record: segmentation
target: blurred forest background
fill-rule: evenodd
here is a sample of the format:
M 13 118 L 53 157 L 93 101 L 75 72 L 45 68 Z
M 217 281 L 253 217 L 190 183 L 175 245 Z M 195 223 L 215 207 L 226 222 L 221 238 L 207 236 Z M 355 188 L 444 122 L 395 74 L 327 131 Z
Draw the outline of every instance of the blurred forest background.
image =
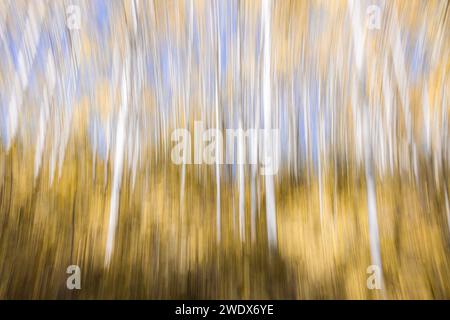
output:
M 450 69 L 449 1 L 352 0 L 219 0 L 62 0 L 1 0 L 0 11 L 0 299 L 196 298 L 233 299 L 450 299 L 449 109 Z M 279 172 L 273 176 L 260 176 L 258 166 L 249 164 L 176 165 L 171 161 L 172 131 L 184 127 L 193 134 L 194 121 L 203 121 L 208 128 L 279 128 Z M 67 290 L 67 266 L 78 265 L 81 271 L 81 290 Z M 381 266 L 381 290 L 369 290 L 367 268 L 372 265 Z M 262 141 L 237 141 L 238 157 L 258 152 Z M 226 141 L 225 153 L 235 148 L 235 141 Z

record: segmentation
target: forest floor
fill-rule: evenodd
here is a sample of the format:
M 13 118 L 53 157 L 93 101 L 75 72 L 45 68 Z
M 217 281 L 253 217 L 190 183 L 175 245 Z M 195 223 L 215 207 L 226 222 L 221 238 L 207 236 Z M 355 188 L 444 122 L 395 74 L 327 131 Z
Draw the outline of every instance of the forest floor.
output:
M 450 299 L 450 238 L 443 189 L 434 187 L 434 175 L 424 173 L 420 187 L 412 179 L 396 176 L 376 180 L 377 206 L 385 290 L 369 290 L 367 286 L 368 268 L 371 264 L 365 182 L 361 174 L 345 174 L 334 184 L 331 173 L 324 175 L 322 202 L 320 206 L 317 178 L 307 180 L 276 179 L 277 249 L 269 251 L 266 236 L 264 191 L 261 187 L 253 232 L 251 226 L 250 180 L 246 182 L 245 219 L 245 239 L 240 239 L 237 186 L 223 177 L 221 197 L 221 240 L 217 240 L 214 171 L 198 171 L 192 166 L 187 168 L 183 205 L 180 205 L 180 167 L 170 164 L 149 165 L 138 173 L 134 187 L 129 173 L 125 170 L 121 190 L 119 216 L 112 261 L 105 267 L 105 247 L 108 225 L 111 190 L 111 172 L 106 178 L 104 164 L 99 160 L 93 167 L 91 154 L 76 152 L 76 147 L 68 151 L 60 178 L 57 169 L 53 184 L 49 183 L 50 174 L 46 165 L 35 180 L 31 169 L 19 167 L 18 163 L 26 163 L 19 157 L 28 157 L 15 148 L 13 152 L 0 154 L 0 298 L 53 299 L 143 298 L 282 299 L 407 299 Z M 81 272 L 81 290 L 68 290 L 66 285 L 68 265 L 79 265 Z

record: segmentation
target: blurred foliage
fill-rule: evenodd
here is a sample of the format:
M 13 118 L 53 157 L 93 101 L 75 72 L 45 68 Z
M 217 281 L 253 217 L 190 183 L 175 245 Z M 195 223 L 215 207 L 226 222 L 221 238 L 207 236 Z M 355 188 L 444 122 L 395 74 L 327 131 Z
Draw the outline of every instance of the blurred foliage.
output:
M 0 1 L 1 52 L 6 58 L 0 61 L 0 115 L 0 299 L 91 299 L 106 298 L 201 299 L 450 299 L 450 243 L 448 98 L 450 82 L 449 1 L 385 1 L 381 30 L 357 32 L 348 9 L 352 1 L 271 1 L 271 73 L 273 125 L 282 131 L 280 172 L 274 177 L 277 226 L 277 248 L 268 249 L 264 176 L 252 176 L 252 166 L 245 165 L 243 185 L 239 185 L 235 165 L 219 165 L 221 242 L 217 240 L 216 202 L 217 192 L 216 168 L 212 165 L 177 166 L 170 161 L 171 131 L 179 127 L 193 129 L 193 121 L 202 120 L 213 128 L 217 114 L 220 129 L 237 126 L 238 118 L 249 129 L 261 117 L 262 39 L 261 3 L 257 1 L 139 1 L 139 9 L 136 1 L 80 1 L 83 27 L 74 33 L 65 27 L 65 1 L 42 4 L 48 9 L 39 34 L 46 40 L 18 47 L 29 15 L 35 9 L 30 1 Z M 381 256 L 385 290 L 367 289 L 367 268 L 372 264 L 368 216 L 367 179 L 364 169 L 373 168 Z M 78 265 L 81 269 L 81 290 L 66 289 L 67 266 Z M 111 213 L 118 214 L 111 262 L 104 262 Z M 29 85 L 23 87 L 16 50 L 27 58 Z M 245 240 L 239 236 L 239 198 L 244 202 Z M 126 109 L 124 148 L 120 149 L 120 110 Z M 359 40 L 363 51 L 362 68 L 355 67 Z M 118 211 L 111 209 L 115 183 L 118 187 Z M 358 1 L 363 20 L 366 1 Z M 121 90 L 121 81 L 129 76 L 129 86 Z M 8 103 L 20 96 L 23 104 Z M 52 75 L 56 82 L 54 92 L 50 87 Z M 18 113 L 15 130 L 13 111 Z M 45 94 L 49 105 L 42 102 Z

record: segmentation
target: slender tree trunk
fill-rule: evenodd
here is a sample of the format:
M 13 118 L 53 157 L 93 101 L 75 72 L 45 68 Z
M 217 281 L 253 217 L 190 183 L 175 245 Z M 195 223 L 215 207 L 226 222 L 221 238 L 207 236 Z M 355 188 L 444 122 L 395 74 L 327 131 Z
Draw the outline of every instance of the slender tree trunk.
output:
M 370 248 L 372 264 L 377 266 L 380 270 L 379 274 L 381 286 L 384 289 L 381 254 L 377 216 L 376 195 L 376 185 L 372 170 L 372 145 L 370 139 L 370 112 L 369 107 L 365 98 L 365 93 L 363 85 L 363 77 L 365 76 L 363 71 L 364 61 L 364 41 L 362 28 L 363 24 L 359 3 L 357 0 L 350 0 L 349 3 L 350 14 L 352 18 L 353 43 L 356 59 L 356 69 L 357 77 L 355 83 L 356 89 L 355 98 L 355 102 L 359 105 L 354 106 L 356 112 L 362 105 L 363 119 L 363 145 L 364 155 L 363 159 L 365 168 L 368 214 Z
M 271 122 L 271 114 L 272 110 L 271 105 L 271 0 L 263 0 L 262 7 L 262 23 L 264 38 L 263 65 L 263 97 L 264 119 L 264 157 L 273 157 L 274 155 L 272 147 L 273 141 L 272 137 L 270 136 Z M 273 248 L 277 248 L 277 231 L 276 212 L 273 177 L 270 173 L 264 177 L 265 182 L 267 231 L 269 247 Z

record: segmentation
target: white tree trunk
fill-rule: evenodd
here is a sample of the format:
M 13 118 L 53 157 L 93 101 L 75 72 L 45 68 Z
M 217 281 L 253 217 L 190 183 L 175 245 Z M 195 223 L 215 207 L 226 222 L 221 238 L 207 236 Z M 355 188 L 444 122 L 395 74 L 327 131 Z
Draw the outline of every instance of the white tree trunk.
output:
M 114 245 L 115 235 L 118 217 L 119 202 L 121 185 L 123 170 L 123 166 L 125 147 L 127 110 L 128 100 L 128 92 L 129 86 L 128 79 L 128 60 L 126 60 L 122 75 L 121 98 L 121 103 L 119 111 L 117 128 L 114 155 L 113 181 L 111 195 L 109 222 L 105 258 L 105 265 L 108 266 L 110 262 Z
M 370 246 L 372 264 L 377 266 L 380 270 L 379 274 L 381 287 L 384 288 L 381 255 L 377 216 L 375 181 L 372 171 L 372 156 L 370 138 L 371 131 L 369 118 L 371 118 L 365 98 L 362 92 L 361 84 L 364 75 L 363 71 L 364 61 L 364 38 L 362 29 L 363 23 L 361 15 L 360 4 L 358 0 L 349 0 L 349 7 L 352 22 L 353 44 L 356 57 L 356 61 L 357 77 L 354 83 L 354 102 L 358 105 L 354 105 L 355 111 L 362 105 L 363 121 L 363 138 L 364 161 L 366 181 L 367 200 Z
M 269 155 L 273 157 L 274 154 L 272 148 L 273 141 L 270 136 L 271 122 L 271 114 L 272 110 L 271 105 L 271 0 L 263 0 L 262 7 L 262 23 L 264 35 L 263 68 L 263 97 L 264 119 L 264 140 L 265 156 Z M 269 174 L 265 176 L 266 208 L 267 229 L 269 246 L 273 248 L 277 248 L 277 231 L 276 212 L 273 176 Z

